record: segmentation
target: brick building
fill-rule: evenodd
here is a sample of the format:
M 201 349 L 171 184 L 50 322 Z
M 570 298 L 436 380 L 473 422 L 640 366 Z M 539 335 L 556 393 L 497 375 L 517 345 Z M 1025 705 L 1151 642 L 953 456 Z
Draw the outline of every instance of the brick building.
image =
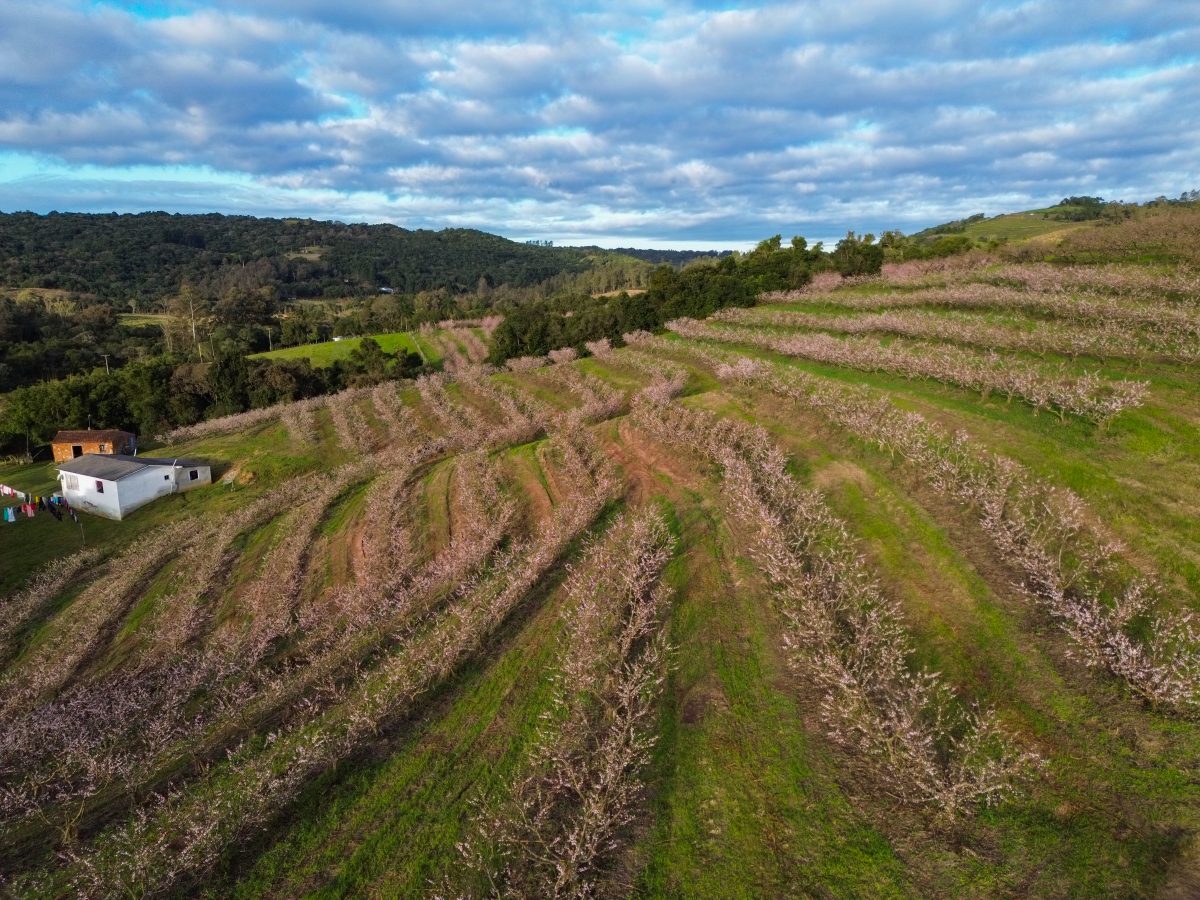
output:
M 133 433 L 112 429 L 58 431 L 51 443 L 55 462 L 65 462 L 88 454 L 111 455 L 136 453 L 136 437 Z

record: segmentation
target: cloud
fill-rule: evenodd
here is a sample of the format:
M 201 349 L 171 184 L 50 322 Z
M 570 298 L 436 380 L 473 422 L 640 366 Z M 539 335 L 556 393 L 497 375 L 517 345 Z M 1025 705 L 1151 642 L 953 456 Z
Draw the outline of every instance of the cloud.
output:
M 847 229 L 914 228 L 966 214 L 1038 205 L 1079 190 L 1133 200 L 1200 186 L 1200 9 L 1191 4 L 1117 0 L 1090 4 L 1087 16 L 1051 0 L 980 4 L 966 0 L 834 0 L 710 9 L 703 3 L 500 3 L 448 6 L 402 0 L 354 5 L 323 0 L 201 0 L 146 17 L 109 4 L 67 0 L 32 6 L 0 0 L 0 147 L 42 166 L 37 178 L 0 175 L 2 203 L 33 208 L 205 208 L 480 227 L 512 235 L 743 241 L 781 230 L 827 237 Z

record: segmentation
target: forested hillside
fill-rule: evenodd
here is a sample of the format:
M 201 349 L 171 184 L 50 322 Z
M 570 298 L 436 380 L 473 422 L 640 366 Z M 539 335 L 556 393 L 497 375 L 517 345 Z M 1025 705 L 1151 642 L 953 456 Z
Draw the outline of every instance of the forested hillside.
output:
M 26 213 L 0 214 L 0 286 L 52 288 L 93 295 L 126 308 L 151 309 L 189 282 L 203 295 L 220 298 L 233 289 L 275 288 L 280 298 L 310 298 L 375 293 L 381 286 L 404 292 L 438 289 L 474 291 L 482 278 L 491 285 L 530 286 L 560 273 L 584 270 L 587 253 L 573 249 L 528 245 L 474 230 L 413 231 L 386 224 L 376 225 L 219 215 L 182 215 L 155 212 L 129 215 L 54 213 L 45 216 Z

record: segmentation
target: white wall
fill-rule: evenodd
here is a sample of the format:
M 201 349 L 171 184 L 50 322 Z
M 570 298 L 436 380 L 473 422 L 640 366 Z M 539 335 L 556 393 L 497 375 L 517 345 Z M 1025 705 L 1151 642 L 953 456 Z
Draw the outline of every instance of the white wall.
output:
M 211 467 L 203 465 L 181 467 L 174 469 L 174 476 L 178 491 L 182 492 L 206 485 L 211 484 Z M 197 477 L 194 481 L 190 477 L 191 471 L 196 471 Z
M 121 520 L 121 512 L 118 500 L 117 482 L 103 480 L 104 492 L 99 494 L 96 488 L 97 478 L 80 475 L 73 476 L 77 484 L 75 488 L 68 487 L 72 476 L 68 473 L 59 472 L 59 478 L 63 496 L 72 507 L 111 519 Z
M 172 468 L 165 466 L 150 466 L 125 477 L 118 482 L 120 505 L 122 515 L 126 515 L 157 498 L 176 492 Z
M 150 466 L 116 481 L 103 480 L 104 493 L 96 492 L 96 478 L 76 474 L 78 488 L 68 488 L 69 473 L 58 473 L 63 495 L 71 506 L 104 517 L 117 520 L 157 498 L 172 493 L 185 491 L 211 483 L 211 469 L 208 465 L 186 467 Z M 197 470 L 197 480 L 191 480 L 189 473 Z

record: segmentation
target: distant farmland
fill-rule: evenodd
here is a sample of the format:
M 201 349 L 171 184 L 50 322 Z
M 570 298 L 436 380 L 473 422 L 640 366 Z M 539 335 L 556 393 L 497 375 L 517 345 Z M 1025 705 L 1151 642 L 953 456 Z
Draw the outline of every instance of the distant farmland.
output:
M 1089 223 L 1083 222 L 1075 222 L 1052 218 L 1049 210 L 1035 210 L 997 216 L 972 223 L 965 228 L 963 234 L 978 240 L 1006 240 L 1013 241 L 1040 238 L 1060 237 Z
M 348 358 L 352 352 L 362 341 L 363 337 L 353 337 L 340 340 L 295 346 L 252 355 L 254 359 L 290 360 L 308 358 L 315 367 L 325 367 L 330 365 L 336 360 Z M 396 332 L 369 336 L 377 342 L 385 353 L 394 353 L 404 351 L 420 354 L 426 361 L 435 360 L 438 356 L 430 347 L 410 332 Z

